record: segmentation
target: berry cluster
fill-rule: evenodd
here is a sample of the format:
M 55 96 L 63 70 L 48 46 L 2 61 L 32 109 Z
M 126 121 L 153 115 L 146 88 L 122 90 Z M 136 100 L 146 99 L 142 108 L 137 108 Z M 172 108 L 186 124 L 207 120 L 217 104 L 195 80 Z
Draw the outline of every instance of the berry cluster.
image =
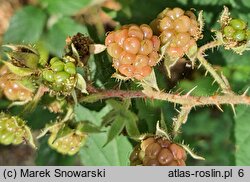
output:
M 233 19 L 229 21 L 228 25 L 226 25 L 223 29 L 223 33 L 225 38 L 230 41 L 243 42 L 249 39 L 250 37 L 250 32 L 247 28 L 247 24 L 244 20 L 240 19 Z
M 155 32 L 155 33 L 159 35 L 161 42 L 162 45 L 169 44 L 169 45 L 166 50 L 167 55 L 168 55 L 172 58 L 180 58 L 184 56 L 193 46 L 197 46 L 196 42 L 200 37 L 201 35 L 198 22 L 197 23 L 196 17 L 192 11 L 185 11 L 180 8 L 176 8 L 170 9 L 168 8 L 161 12 L 156 19 L 152 21 L 151 26 Z
M 31 100 L 32 98 L 33 94 L 32 90 L 26 87 L 22 84 L 21 83 L 20 77 L 14 74 L 10 73 L 7 67 L 8 66 L 2 66 L 0 69 L 0 89 L 6 97 L 8 99 L 12 101 L 16 101 L 17 100 L 22 101 Z
M 114 31 L 109 33 L 105 40 L 105 44 L 107 47 L 108 54 L 113 58 L 113 67 L 121 74 L 129 78 L 134 78 L 138 80 L 142 80 L 151 73 L 152 67 L 156 65 L 159 58 L 158 52 L 160 47 L 160 41 L 158 37 L 154 35 L 152 29 L 148 25 L 144 24 L 138 26 L 133 24 L 131 25 L 127 25 L 123 26 L 120 30 Z
M 56 129 L 50 130 L 52 133 L 50 137 L 49 136 L 48 144 L 54 149 L 60 153 L 69 155 L 73 155 L 77 153 L 80 149 L 80 147 L 84 145 L 86 141 L 86 134 L 83 133 L 69 128 L 67 127 L 62 128 L 64 129 Z
M 49 64 L 50 64 L 47 68 L 43 70 L 42 75 L 43 79 L 48 86 L 53 90 L 57 92 L 69 93 L 74 87 L 76 79 L 75 80 L 76 71 L 76 67 L 74 63 L 65 59 L 67 61 L 61 60 L 57 57 L 55 57 L 51 59 Z
M 131 153 L 130 158 L 131 165 L 155 166 L 185 166 L 186 154 L 185 150 L 180 146 L 172 142 L 165 138 L 160 137 L 154 138 L 156 137 L 149 137 L 141 142 L 140 146 L 135 147 L 134 151 Z
M 12 144 L 16 145 L 20 144 L 25 140 L 29 141 L 28 133 L 27 128 L 24 121 L 18 117 L 14 116 L 11 116 L 4 113 L 0 113 L 0 143 L 6 145 Z

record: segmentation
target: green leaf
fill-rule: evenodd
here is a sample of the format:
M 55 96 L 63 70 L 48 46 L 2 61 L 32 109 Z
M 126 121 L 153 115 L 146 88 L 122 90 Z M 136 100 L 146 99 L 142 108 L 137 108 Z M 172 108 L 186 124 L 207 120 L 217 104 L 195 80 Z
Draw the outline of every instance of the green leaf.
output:
M 106 103 L 110 105 L 114 110 L 119 111 L 126 109 L 122 103 L 118 101 L 111 99 L 109 100 L 107 100 Z
M 196 86 L 198 87 L 192 91 L 191 95 L 201 96 L 205 96 L 213 94 L 218 89 L 218 85 L 217 84 L 213 84 L 213 80 L 212 77 L 208 76 L 206 77 L 199 75 L 198 74 L 196 79 L 191 81 L 189 80 L 183 80 L 179 83 L 177 88 L 175 89 L 181 88 L 179 89 L 184 90 L 183 94 L 187 93 L 189 91 L 195 87 Z
M 100 112 L 92 111 L 86 108 L 79 104 L 77 104 L 74 109 L 76 120 L 80 122 L 81 121 L 88 121 L 96 125 L 101 125 L 102 120 L 102 116 L 103 117 L 111 110 L 110 106 L 105 106 L 102 110 L 98 111 Z
M 250 115 L 250 107 L 242 106 L 244 105 L 238 105 L 236 109 L 235 125 L 235 129 L 236 149 L 236 156 L 235 154 L 236 161 L 236 165 L 245 166 L 249 166 L 250 164 L 250 152 L 249 154 L 250 148 L 250 131 L 249 133 L 250 127 L 250 119 L 249 121 Z
M 155 132 L 156 124 L 157 121 L 160 120 L 161 111 L 160 107 L 153 107 L 156 105 L 154 105 L 157 101 L 155 103 L 155 100 L 153 105 L 151 102 L 151 100 L 136 100 L 136 106 L 138 110 L 138 114 L 137 114 L 140 120 L 139 123 L 139 125 L 141 121 L 140 129 L 144 128 L 144 132 L 149 132 L 153 133 Z
M 3 39 L 4 43 L 10 43 L 8 42 L 15 43 L 24 43 L 22 42 L 29 43 L 34 43 L 39 39 L 41 35 L 46 22 L 46 14 L 40 9 L 36 7 L 32 6 L 26 6 L 15 13 L 10 22 L 10 25 L 7 31 L 4 35 Z
M 136 115 L 128 109 L 131 103 L 131 101 L 130 100 L 126 100 L 122 102 L 121 102 L 111 99 L 106 101 L 107 104 L 112 106 L 113 110 L 110 112 L 104 117 L 103 118 L 103 125 L 106 125 L 112 122 L 113 122 L 109 131 L 108 140 L 106 144 L 110 141 L 120 133 L 125 126 L 126 128 L 126 130 L 129 136 L 134 137 L 139 136 L 140 134 L 137 124 L 138 119 Z
M 131 11 L 130 5 L 135 1 L 133 0 L 118 0 L 118 1 L 122 6 L 121 13 L 125 15 L 125 17 L 130 19 L 131 18 L 133 13 Z
M 65 41 L 68 36 L 71 36 L 79 32 L 83 33 L 84 34 L 88 34 L 87 28 L 86 27 L 75 22 L 75 21 L 68 17 L 62 17 L 64 18 L 60 18 L 49 30 L 45 37 L 45 41 L 48 45 L 50 51 L 57 56 L 61 56 L 63 53 L 64 47 L 65 45 Z
M 102 122 L 102 126 L 107 126 L 114 120 L 117 115 L 117 111 L 113 110 L 111 110 L 108 114 L 104 116 Z
M 125 114 L 127 116 L 126 123 L 126 131 L 127 131 L 129 136 L 134 137 L 139 136 L 140 134 L 137 124 L 138 119 L 136 115 L 132 112 L 128 110 L 127 110 Z
M 116 137 L 120 134 L 123 129 L 125 125 L 125 119 L 123 117 L 119 116 L 117 116 L 113 122 L 108 132 L 108 137 L 106 142 L 104 146 L 105 146 Z
M 220 5 L 228 3 L 228 0 L 212 0 L 206 1 L 194 0 L 193 3 L 203 5 L 219 5 L 222 4 Z
M 226 50 L 228 51 L 223 51 L 222 56 L 223 54 L 223 59 L 225 60 L 228 65 L 235 66 L 244 66 L 249 65 L 249 60 L 250 52 L 248 51 L 243 52 L 243 54 L 241 55 L 239 55 L 231 51 Z
M 59 0 L 39 0 L 42 5 L 46 7 L 47 11 L 51 14 L 67 15 L 71 15 L 75 14 L 82 8 L 86 8 L 86 6 L 90 4 L 91 0 L 75 0 L 71 1 Z
M 126 131 L 127 131 L 129 136 L 134 137 L 136 137 L 140 135 L 140 134 L 137 124 L 134 120 L 127 120 L 126 123 Z
M 79 104 L 77 104 L 76 106 L 75 104 L 75 108 L 74 111 L 76 115 L 76 120 L 79 121 L 89 121 L 94 123 L 95 119 L 96 121 L 96 117 L 97 113 L 94 111 L 92 111 L 84 107 Z
M 107 15 L 113 19 L 117 17 L 117 11 L 107 8 L 103 7 L 102 9 Z
M 82 132 L 89 133 L 97 133 L 101 132 L 100 127 L 98 127 L 95 125 L 89 122 L 82 122 L 82 124 L 80 128 L 78 129 Z
M 81 161 L 83 165 L 92 166 L 127 166 L 129 163 L 129 154 L 130 154 L 132 150 L 132 146 L 131 145 L 126 137 L 122 136 L 117 137 L 104 147 L 103 146 L 107 139 L 107 138 L 106 134 L 102 133 L 98 134 L 94 134 L 90 135 L 90 136 L 86 145 L 86 146 L 81 149 L 79 153 Z

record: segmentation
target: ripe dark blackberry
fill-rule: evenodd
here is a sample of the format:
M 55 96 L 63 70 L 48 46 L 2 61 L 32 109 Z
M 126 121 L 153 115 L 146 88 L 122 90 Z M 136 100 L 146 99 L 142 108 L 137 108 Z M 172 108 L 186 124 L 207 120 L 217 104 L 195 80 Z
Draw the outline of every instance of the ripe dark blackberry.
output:
M 131 165 L 155 166 L 185 166 L 186 157 L 186 153 L 184 149 L 180 146 L 177 144 L 173 143 L 169 140 L 165 138 L 161 137 L 150 137 L 143 140 L 140 145 L 136 146 L 132 153 L 131 152 L 130 159 Z
M 195 14 L 191 11 L 185 11 L 182 9 L 177 7 L 172 9 L 167 8 L 159 14 L 157 18 L 156 19 L 152 21 L 151 26 L 154 31 L 160 38 L 162 46 L 166 44 L 169 44 L 166 50 L 166 54 L 172 58 L 180 58 L 187 54 L 190 49 L 194 46 L 197 46 L 196 42 L 200 37 L 201 39 L 201 34 L 198 22 L 197 22 Z
M 107 36 L 105 40 L 105 44 L 107 47 L 107 51 L 109 55 L 113 58 L 113 67 L 122 75 L 129 78 L 134 78 L 138 80 L 141 80 L 148 76 L 152 72 L 152 67 L 156 65 L 159 58 L 159 54 L 158 53 L 160 45 L 160 42 L 158 37 L 154 35 L 152 29 L 148 25 L 144 24 L 139 26 L 133 24 L 124 26 L 119 30 L 110 32 Z

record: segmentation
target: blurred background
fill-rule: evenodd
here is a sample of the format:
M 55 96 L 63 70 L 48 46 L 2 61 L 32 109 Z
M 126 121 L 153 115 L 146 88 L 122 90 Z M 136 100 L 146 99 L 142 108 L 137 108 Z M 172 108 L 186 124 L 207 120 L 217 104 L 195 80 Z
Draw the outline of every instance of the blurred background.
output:
M 113 30 L 123 24 L 136 23 L 149 23 L 166 7 L 180 7 L 186 10 L 193 8 L 199 11 L 203 9 L 205 20 L 204 38 L 198 42 L 199 46 L 213 40 L 212 29 L 219 29 L 218 20 L 224 5 L 228 6 L 233 17 L 239 17 L 246 21 L 250 19 L 250 0 L 208 0 L 204 1 L 194 0 L 95 0 L 0 0 L 0 44 L 16 43 L 21 44 L 41 44 L 50 52 L 50 56 L 62 56 L 66 38 L 80 32 L 91 37 L 97 43 L 103 43 L 107 32 Z M 189 158 L 188 165 L 250 165 L 250 125 L 250 107 L 239 106 L 235 109 L 239 117 L 235 117 L 230 106 L 225 105 L 222 112 L 215 107 L 205 107 L 193 109 L 186 124 L 182 127 L 182 132 L 179 137 L 179 142 L 183 140 L 199 154 L 205 157 L 206 161 L 199 161 Z M 0 146 L 0 165 L 128 165 L 126 159 L 123 164 L 115 163 L 103 163 L 91 161 L 90 152 L 94 150 L 93 155 L 98 155 L 102 150 L 90 148 L 81 150 L 78 155 L 71 157 L 63 156 L 49 148 L 46 138 L 39 140 L 39 148 L 35 151 L 26 145 L 14 146 Z M 234 91 L 239 94 L 243 93 L 250 84 L 250 53 L 246 52 L 240 56 L 221 48 L 217 50 L 207 52 L 209 61 L 215 65 L 218 71 L 222 71 L 229 80 Z M 185 60 L 174 67 L 172 80 L 161 77 L 162 71 L 158 68 L 157 75 L 160 87 L 172 91 L 181 90 L 185 93 L 198 84 L 197 89 L 192 93 L 195 95 L 206 96 L 218 91 L 218 86 L 209 76 L 204 77 L 205 70 L 201 69 L 197 70 L 185 69 Z M 158 101 L 153 102 L 137 99 L 132 102 L 132 108 L 139 118 L 139 127 L 142 132 L 154 132 L 156 122 L 160 117 L 161 111 L 163 111 L 167 124 L 170 126 L 172 122 L 171 118 L 177 114 L 172 104 Z M 97 56 L 91 57 L 92 62 L 90 66 L 95 75 L 94 80 L 108 88 L 114 88 L 115 81 L 107 82 L 113 72 L 110 61 L 105 52 Z M 56 116 L 39 106 L 35 112 L 27 114 L 24 117 L 35 133 L 40 131 L 46 123 L 55 118 Z M 103 102 L 94 104 L 85 104 L 81 105 L 97 116 L 105 105 Z M 0 109 L 5 110 L 9 103 L 0 93 Z M 124 145 L 125 149 L 131 151 L 134 144 L 130 140 L 129 144 Z M 7 111 L 15 114 L 20 110 L 17 106 Z M 136 86 L 130 83 L 125 83 L 124 88 Z M 79 115 L 86 110 L 79 108 Z M 111 145 L 108 150 L 107 154 L 113 150 Z M 100 141 L 101 137 L 94 139 Z

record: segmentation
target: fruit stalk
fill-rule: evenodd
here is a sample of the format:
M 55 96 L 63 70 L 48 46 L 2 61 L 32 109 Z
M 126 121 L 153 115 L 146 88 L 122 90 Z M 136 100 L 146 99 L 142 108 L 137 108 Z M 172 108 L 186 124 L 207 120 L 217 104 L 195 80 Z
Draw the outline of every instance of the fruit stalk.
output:
M 221 88 L 223 93 L 228 94 L 234 94 L 230 87 L 222 78 L 215 70 L 212 66 L 204 57 L 204 53 L 207 49 L 211 49 L 216 47 L 222 45 L 222 43 L 218 41 L 213 41 L 211 42 L 206 44 L 200 47 L 197 54 L 197 58 L 200 62 L 211 75 L 219 85 Z
M 173 131 L 173 136 L 176 137 L 179 133 L 180 127 L 181 129 L 182 124 L 185 124 L 188 118 L 188 116 L 192 108 L 193 107 L 188 106 L 184 107 L 186 106 L 182 106 L 181 108 L 181 112 L 180 110 L 178 116 L 173 118 L 173 129 L 172 133 Z

